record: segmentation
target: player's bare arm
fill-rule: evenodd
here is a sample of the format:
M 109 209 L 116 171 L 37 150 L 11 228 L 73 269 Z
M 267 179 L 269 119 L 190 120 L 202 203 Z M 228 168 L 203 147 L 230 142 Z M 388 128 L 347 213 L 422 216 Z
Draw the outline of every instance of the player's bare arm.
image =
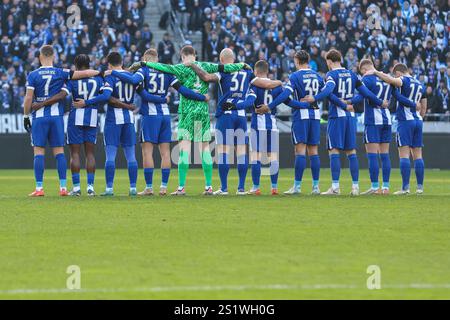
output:
M 282 86 L 282 82 L 278 80 L 274 80 L 263 78 L 258 78 L 258 77 L 253 80 L 252 84 L 260 88 L 267 89 L 274 89 L 280 86 Z
M 24 100 L 24 115 L 28 117 L 31 112 L 32 104 L 34 94 L 34 90 L 32 89 L 28 89 L 27 88 L 26 93 Z
M 261 115 L 269 113 L 271 111 L 268 105 L 260 105 L 256 107 L 255 106 L 255 111 L 256 113 Z
M 193 62 L 189 62 L 185 64 L 186 66 L 191 68 L 199 77 L 202 81 L 209 82 L 217 82 L 220 80 L 219 79 L 216 74 L 211 74 L 202 69 L 194 63 Z
M 26 91 L 26 94 L 24 100 L 24 122 L 23 124 L 26 131 L 30 133 L 31 131 L 31 121 L 29 116 L 31 111 L 32 104 L 34 93 L 34 89 L 29 89 L 29 87 Z
M 427 98 L 422 98 L 424 99 L 421 99 L 420 103 L 419 103 L 421 107 L 420 112 L 420 114 L 423 118 L 426 114 L 427 110 Z
M 102 74 L 101 73 L 101 72 L 97 70 L 87 69 L 89 70 L 80 70 L 74 71 L 74 72 L 71 79 L 73 80 L 77 80 L 87 78 L 94 77 Z
M 32 103 L 32 110 L 35 111 L 40 109 L 46 106 L 49 106 L 54 104 L 57 103 L 65 98 L 68 94 L 65 90 L 61 90 L 59 93 L 45 100 L 40 102 L 36 102 Z
M 402 82 L 401 78 L 396 78 L 389 75 L 383 72 L 376 70 L 374 72 L 375 75 L 385 82 L 392 85 L 396 87 L 401 87 L 403 83 Z

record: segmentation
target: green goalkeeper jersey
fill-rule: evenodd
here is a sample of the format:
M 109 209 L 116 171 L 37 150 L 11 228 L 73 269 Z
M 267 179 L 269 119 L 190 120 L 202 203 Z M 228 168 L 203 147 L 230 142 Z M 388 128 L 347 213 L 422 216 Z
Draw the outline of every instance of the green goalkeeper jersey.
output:
M 160 63 L 148 62 L 145 64 L 150 68 L 166 73 L 169 73 L 175 75 L 182 85 L 192 90 L 204 95 L 208 93 L 209 83 L 201 80 L 195 72 L 191 68 L 184 65 L 185 64 L 169 65 Z M 209 114 L 208 102 L 197 101 L 191 100 L 181 95 L 178 113 L 182 114 L 189 113 L 196 113 Z M 216 73 L 220 71 L 218 64 L 203 62 L 195 62 L 195 64 L 208 73 Z M 246 64 L 242 63 L 238 63 L 236 64 L 229 64 L 223 65 L 223 71 L 227 73 L 231 73 L 242 70 Z

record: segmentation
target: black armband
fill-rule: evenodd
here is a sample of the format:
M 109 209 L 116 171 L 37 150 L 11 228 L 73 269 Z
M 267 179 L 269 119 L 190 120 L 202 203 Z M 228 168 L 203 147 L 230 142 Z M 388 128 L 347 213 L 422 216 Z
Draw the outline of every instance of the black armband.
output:
M 172 86 L 175 90 L 179 91 L 179 90 L 181 87 L 181 83 L 178 81 L 176 81 Z
M 362 83 L 361 80 L 358 79 L 356 82 L 356 88 L 358 88 L 364 84 Z
M 70 70 L 69 75 L 71 80 L 73 78 L 74 72 L 73 70 Z

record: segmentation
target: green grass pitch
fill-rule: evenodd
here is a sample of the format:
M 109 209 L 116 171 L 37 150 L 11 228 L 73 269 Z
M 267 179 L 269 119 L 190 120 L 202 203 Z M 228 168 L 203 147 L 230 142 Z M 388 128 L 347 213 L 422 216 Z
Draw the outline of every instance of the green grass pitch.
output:
M 58 198 L 55 170 L 47 170 L 45 174 L 46 198 L 31 199 L 26 196 L 33 188 L 32 170 L 21 171 L 0 170 L 0 299 L 229 299 L 339 299 L 450 298 L 450 172 L 427 170 L 424 196 L 319 197 L 310 197 L 310 173 L 305 171 L 304 194 L 298 197 L 277 196 L 243 197 L 232 196 L 221 198 L 199 196 L 203 187 L 202 171 L 190 170 L 188 177 L 188 196 L 183 198 L 163 197 L 131 198 L 127 197 L 127 173 L 121 169 L 116 176 L 116 198 Z M 81 291 L 66 290 L 67 268 L 71 264 L 81 268 Z M 366 285 L 368 265 L 378 265 L 381 271 L 381 290 L 369 290 Z M 282 170 L 280 174 L 280 191 L 288 190 L 292 182 L 294 170 Z M 350 190 L 349 174 L 346 169 L 343 173 L 342 189 L 347 194 Z M 393 170 L 392 191 L 399 189 L 400 178 L 398 170 Z M 329 186 L 329 171 L 323 169 L 321 181 L 322 190 Z M 98 192 L 104 188 L 103 170 L 96 175 Z M 369 187 L 367 171 L 361 171 L 362 191 Z M 173 169 L 169 190 L 174 190 L 177 180 L 177 172 Z M 231 170 L 230 186 L 237 185 L 236 170 Z M 268 195 L 269 177 L 263 177 L 264 192 Z M 158 170 L 154 184 L 159 185 L 160 178 Z M 143 186 L 142 170 L 139 177 L 139 187 Z M 217 170 L 213 184 L 218 185 Z

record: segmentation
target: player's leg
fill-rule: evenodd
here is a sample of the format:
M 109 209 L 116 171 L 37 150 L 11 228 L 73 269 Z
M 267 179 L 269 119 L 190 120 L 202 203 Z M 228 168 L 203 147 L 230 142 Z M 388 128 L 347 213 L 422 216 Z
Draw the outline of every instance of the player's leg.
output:
M 267 152 L 270 165 L 271 190 L 271 195 L 278 195 L 278 185 L 279 167 L 280 169 L 278 153 L 279 155 L 279 132 L 276 130 L 266 130 L 267 140 Z
M 154 168 L 153 153 L 154 147 L 153 143 L 147 142 L 143 142 L 141 145 L 142 150 L 143 164 L 144 177 L 146 185 L 145 189 L 137 195 L 144 196 L 149 195 L 153 195 L 153 176 Z
M 154 145 L 158 144 L 159 138 L 159 133 L 161 128 L 162 120 L 161 122 L 162 117 L 154 116 L 143 116 L 141 122 L 141 127 L 140 138 L 142 150 L 144 176 L 146 185 L 145 189 L 137 195 L 144 196 L 153 195 L 153 182 L 154 164 L 153 155 Z
M 190 158 L 191 144 L 191 140 L 181 140 L 178 145 L 179 147 L 178 173 L 179 186 L 176 191 L 170 195 L 185 195 L 185 189 L 187 173 L 189 169 Z
M 162 176 L 159 195 L 167 195 L 167 186 L 169 181 L 171 166 L 170 144 L 172 140 L 171 120 L 170 116 L 162 116 L 162 122 L 161 127 L 159 133 L 159 148 L 161 159 L 161 178 Z
M 397 141 L 399 153 L 400 163 L 400 171 L 402 178 L 402 189 L 394 193 L 396 195 L 404 195 L 409 194 L 410 190 L 410 176 L 411 172 L 410 153 L 410 147 L 412 144 L 412 140 L 413 132 L 411 124 L 414 121 L 399 121 L 397 131 Z
M 364 195 L 379 194 L 379 166 L 378 155 L 380 152 L 380 130 L 381 126 L 371 125 L 366 125 L 364 132 L 364 140 L 367 158 L 368 159 L 369 175 L 371 181 L 371 185 L 370 189 L 362 193 Z
M 47 142 L 49 126 L 46 118 L 38 118 L 33 120 L 32 132 L 31 136 L 34 153 L 34 159 L 33 164 L 35 180 L 35 191 L 29 195 L 33 197 L 44 196 L 43 183 L 44 168 L 45 150 L 45 146 Z
M 226 129 L 228 128 L 227 121 L 229 117 L 228 115 L 222 115 L 217 118 L 215 134 L 216 151 L 217 155 L 218 169 L 221 186 L 220 189 L 215 192 L 214 191 L 214 195 L 228 195 L 228 176 L 230 165 L 230 149 L 228 145 L 227 146 L 228 141 L 233 139 L 233 135 L 229 136 L 232 131 Z
M 213 160 L 211 154 L 211 152 L 209 146 L 209 141 L 207 142 L 203 141 L 205 142 L 201 142 L 201 153 L 202 167 L 205 179 L 205 190 L 203 194 L 206 195 L 213 195 L 212 182 L 213 164 Z
M 413 146 L 411 150 L 412 156 L 414 161 L 414 165 L 417 184 L 416 194 L 423 194 L 424 172 L 424 162 L 422 154 L 423 138 L 423 122 L 419 120 L 415 120 L 416 124 L 414 132 L 413 141 Z
M 412 154 L 414 162 L 414 166 L 417 184 L 416 194 L 423 194 L 424 173 L 424 162 L 422 154 L 422 148 L 417 147 L 419 148 L 412 148 Z
M 247 150 L 247 144 L 243 143 L 245 144 L 239 144 L 236 146 L 237 164 L 238 174 L 239 178 L 237 190 L 237 193 L 245 192 L 245 184 L 248 171 L 249 161 Z
M 213 195 L 212 183 L 213 165 L 213 161 L 209 145 L 211 139 L 210 124 L 210 118 L 208 113 L 201 113 L 194 116 L 194 141 L 200 143 L 201 151 L 201 155 L 202 167 L 205 179 L 205 188 L 204 195 Z
M 294 173 L 295 178 L 294 179 L 294 186 L 283 194 L 289 195 L 300 194 L 301 192 L 303 174 L 306 167 L 306 152 L 307 146 L 303 143 L 297 143 L 294 147 L 295 152 Z
M 359 195 L 359 164 L 356 151 L 356 118 L 352 117 L 347 117 L 347 126 L 345 134 L 345 141 L 344 150 L 346 150 L 346 154 L 348 158 L 349 163 L 349 167 L 352 179 L 352 188 L 351 195 Z
M 380 155 L 382 167 L 382 176 L 383 180 L 382 185 L 382 191 L 381 189 L 382 194 L 389 194 L 390 184 L 391 163 L 390 158 L 389 150 L 390 148 L 390 143 L 381 143 L 380 146 Z
M 268 158 L 270 162 L 270 168 L 271 188 L 271 194 L 273 195 L 277 195 L 279 194 L 278 189 L 279 166 L 279 156 L 278 152 L 274 150 L 275 151 L 270 151 L 268 154 Z
M 69 144 L 70 154 L 70 166 L 72 177 L 72 183 L 73 187 L 71 193 L 70 191 L 69 195 L 74 196 L 80 196 L 81 194 L 80 183 L 80 172 L 81 162 L 80 157 L 81 145 L 79 144 Z
M 179 185 L 176 191 L 170 195 L 185 195 L 185 188 L 187 173 L 189 169 L 190 156 L 191 146 L 191 142 L 193 138 L 193 131 L 194 131 L 192 114 L 179 113 L 178 132 L 179 150 L 178 171 L 178 175 Z
M 67 188 L 67 163 L 63 147 L 56 147 L 54 148 L 53 149 L 53 154 L 55 158 L 57 166 L 57 170 L 59 179 L 60 187 L 60 195 L 62 196 L 66 196 L 68 195 Z
M 400 167 L 400 171 L 402 179 L 402 189 L 394 194 L 398 195 L 409 194 L 410 186 L 411 162 L 410 164 L 410 147 L 408 146 L 400 146 L 399 149 Z
M 137 185 L 138 166 L 135 153 L 136 136 L 134 124 L 128 123 L 123 126 L 121 138 L 121 143 L 126 159 L 130 185 L 129 194 L 131 196 L 136 196 L 137 194 L 136 183 Z
M 382 131 L 380 143 L 380 155 L 382 167 L 382 175 L 383 181 L 381 191 L 382 194 L 385 195 L 389 194 L 390 182 L 391 164 L 389 152 L 390 147 L 390 143 L 392 139 L 392 125 L 384 125 Z
M 86 163 L 87 179 L 87 195 L 90 196 L 95 196 L 94 186 L 95 178 L 96 165 L 95 154 L 95 143 L 91 142 L 85 142 L 84 146 L 85 148 Z
M 159 149 L 161 157 L 161 173 L 162 179 L 160 189 L 160 195 L 166 195 L 167 191 L 167 187 L 169 180 L 171 167 L 170 148 L 170 143 L 160 143 L 159 145 Z
M 250 138 L 250 144 L 251 148 L 250 157 L 251 168 L 252 182 L 253 186 L 246 194 L 258 195 L 262 194 L 261 193 L 260 188 L 261 166 L 261 152 L 264 152 L 265 148 L 263 139 L 261 139 L 263 134 L 261 130 L 256 130 L 252 128 Z
M 64 122 L 62 117 L 51 117 L 51 123 L 49 133 L 49 138 L 50 146 L 52 147 L 54 156 L 55 156 L 60 185 L 60 196 L 68 196 L 67 187 L 67 161 L 64 152 Z
M 72 190 L 68 195 L 75 196 L 81 196 L 80 181 L 80 155 L 81 145 L 83 141 L 82 127 L 69 124 L 67 130 L 67 144 L 69 145 L 70 155 L 70 165 L 72 177 Z
M 300 121 L 296 121 L 292 123 L 292 131 L 291 133 L 292 137 L 292 141 L 294 145 L 295 156 L 294 169 L 294 185 L 287 191 L 283 194 L 287 195 L 301 194 L 301 187 L 303 175 L 306 165 L 306 127 L 307 126 L 303 119 Z
M 307 151 L 309 156 L 312 176 L 312 195 L 319 195 L 320 193 L 319 183 L 320 175 L 320 159 L 318 151 L 318 147 L 320 143 L 320 120 L 311 119 L 308 120 L 309 124 L 308 138 L 307 143 Z
M 352 181 L 352 188 L 351 195 L 355 196 L 359 195 L 359 165 L 357 156 L 355 148 L 351 150 L 346 150 L 346 154 L 349 162 L 349 167 L 351 175 Z
M 105 173 L 106 187 L 105 191 L 101 196 L 113 196 L 113 189 L 115 173 L 115 161 L 117 154 L 118 147 L 120 143 L 121 125 L 117 125 L 112 123 L 105 123 L 104 132 L 104 141 L 106 158 L 105 165 Z
M 216 146 L 219 176 L 221 185 L 220 189 L 215 192 L 214 191 L 214 195 L 228 195 L 228 183 L 227 185 L 228 178 L 230 159 L 229 154 L 230 148 L 222 143 L 220 137 L 221 133 L 216 130 L 216 143 L 221 143 Z
M 320 175 L 320 158 L 318 152 L 318 145 L 308 145 L 307 147 L 307 151 L 309 156 L 311 169 L 312 177 L 312 190 L 311 194 L 314 195 L 319 195 L 320 193 L 319 183 Z
M 345 128 L 344 124 L 345 124 L 346 119 L 342 117 L 340 118 L 335 118 L 329 119 L 327 130 L 327 143 L 329 152 L 330 162 L 330 166 L 332 179 L 332 183 L 331 188 L 321 194 L 325 195 L 340 195 L 340 182 L 339 184 L 341 168 L 340 151 L 344 146 Z
M 250 153 L 251 170 L 252 180 L 252 187 L 247 193 L 247 194 L 254 195 L 260 195 L 261 193 L 260 189 L 261 167 L 261 154 L 259 151 L 253 150 Z
M 247 122 L 246 117 L 236 115 L 234 122 L 235 122 L 234 129 L 234 137 L 233 142 L 236 146 L 236 151 L 237 165 L 239 180 L 237 191 L 238 194 L 245 191 L 245 183 L 248 171 L 249 162 L 247 150 L 248 141 L 247 130 Z
M 367 191 L 361 194 L 365 195 L 374 194 L 379 194 L 379 168 L 378 155 L 380 151 L 380 145 L 377 143 L 366 143 L 365 145 L 368 162 L 369 170 L 369 174 L 371 182 L 371 188 Z
M 43 185 L 44 166 L 45 152 L 45 148 L 39 147 L 34 147 L 34 160 L 33 165 L 34 169 L 35 183 L 36 187 L 34 192 L 29 195 L 31 196 L 44 196 Z

